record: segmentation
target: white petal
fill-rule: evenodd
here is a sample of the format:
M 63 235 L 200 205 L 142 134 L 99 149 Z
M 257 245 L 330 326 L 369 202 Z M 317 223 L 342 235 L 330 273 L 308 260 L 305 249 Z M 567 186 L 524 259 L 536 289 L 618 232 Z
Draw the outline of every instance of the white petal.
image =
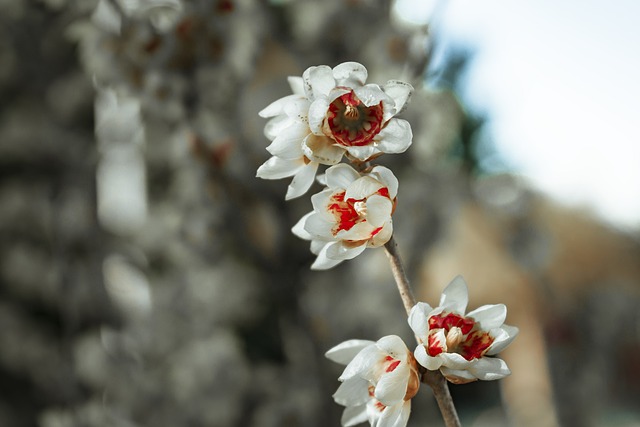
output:
M 367 410 L 366 404 L 360 406 L 350 407 L 346 407 L 342 414 L 341 421 L 341 425 L 344 427 L 350 427 L 368 421 Z
M 302 150 L 308 159 L 327 165 L 335 165 L 340 162 L 345 152 L 344 148 L 334 145 L 333 144 L 333 140 L 323 135 L 321 136 L 310 134 L 304 139 L 302 146 Z
M 502 325 L 501 329 L 503 333 L 499 335 L 495 334 L 496 338 L 485 354 L 490 356 L 494 355 L 499 353 L 511 343 L 519 333 L 519 329 L 516 327 L 508 325 Z M 492 336 L 494 336 L 493 331 L 492 332 Z
M 411 409 L 411 400 L 408 400 L 386 408 L 385 408 L 375 427 L 404 427 L 407 425 Z
M 327 206 L 331 203 L 331 199 L 334 193 L 331 189 L 326 189 L 317 194 L 312 195 L 311 200 L 314 210 L 323 218 L 327 221 L 332 223 L 331 228 L 332 228 L 335 222 L 334 214 L 328 211 Z
M 393 118 L 387 124 L 374 138 L 376 144 L 376 148 L 382 152 L 387 153 L 403 153 L 409 148 L 412 143 L 412 132 L 410 124 L 405 120 Z
M 323 240 L 317 239 L 313 239 L 310 246 L 310 250 L 313 254 L 318 255 L 326 245 L 330 243 L 330 241 Z
M 285 160 L 290 160 L 299 159 L 303 157 L 302 143 L 304 139 L 309 133 L 308 127 L 304 124 L 299 123 L 295 123 L 286 128 L 276 136 L 272 143 L 267 147 L 267 151 L 271 154 Z
M 394 100 L 395 104 L 396 114 L 398 114 L 403 111 L 407 104 L 414 90 L 413 86 L 407 83 L 401 81 L 395 80 L 389 80 L 383 87 L 384 92 L 388 94 Z
M 263 179 L 279 179 L 295 175 L 305 166 L 303 160 L 284 160 L 277 157 L 271 157 L 262 165 L 258 168 L 256 176 Z
M 329 106 L 329 100 L 325 98 L 321 98 L 314 101 L 310 106 L 308 112 L 308 121 L 311 132 L 317 135 L 321 135 L 323 123 L 327 113 Z
M 439 306 L 448 308 L 447 310 L 455 312 L 458 314 L 464 315 L 468 302 L 468 288 L 462 276 L 459 275 L 454 278 L 444 290 L 441 296 Z
M 471 361 L 466 360 L 464 357 L 457 353 L 442 353 L 438 355 L 443 361 L 443 365 L 451 369 L 466 369 L 470 368 L 473 364 L 477 363 L 478 359 L 475 359 Z
M 384 353 L 380 351 L 375 344 L 370 346 L 367 346 L 360 351 L 346 367 L 339 379 L 341 381 L 357 376 L 370 381 L 377 380 L 376 374 L 379 369 L 379 364 L 385 357 Z
M 391 105 L 394 104 L 393 100 L 386 94 L 382 90 L 378 85 L 374 84 L 368 84 L 368 85 L 357 87 L 353 89 L 353 91 L 363 104 L 368 107 L 376 105 L 384 101 Z
M 381 152 L 380 150 L 376 148 L 372 143 L 368 145 L 358 146 L 350 146 L 345 148 L 350 155 L 355 158 L 361 161 L 366 161 L 373 156 Z
M 443 360 L 439 357 L 435 357 L 429 356 L 424 345 L 418 345 L 414 352 L 414 356 L 416 360 L 420 365 L 429 370 L 435 370 L 439 369 L 442 365 Z
M 400 363 L 393 371 L 384 373 L 378 382 L 375 387 L 375 398 L 379 401 L 387 406 L 403 401 L 404 397 L 406 393 L 410 374 L 410 369 L 406 363 Z
M 496 304 L 494 305 L 484 305 L 474 310 L 467 314 L 467 317 L 471 317 L 480 324 L 480 329 L 487 331 L 495 328 L 499 328 L 504 322 L 507 314 L 507 307 L 503 304 Z
M 333 235 L 331 231 L 335 223 L 329 221 L 316 211 L 314 211 L 315 215 L 310 216 L 307 220 L 304 225 L 305 229 L 309 234 L 315 238 L 319 238 L 325 240 L 334 240 Z
M 376 347 L 381 351 L 397 359 L 405 360 L 409 350 L 404 342 L 399 336 L 393 335 L 389 335 L 379 339 L 376 343 Z
M 432 308 L 429 304 L 422 302 L 418 302 L 411 310 L 408 319 L 408 324 L 415 334 L 423 343 L 427 343 L 427 338 L 429 333 L 428 316 L 432 309 Z
M 274 139 L 285 129 L 290 126 L 293 122 L 291 118 L 285 115 L 278 115 L 267 122 L 264 129 L 264 135 L 270 140 Z
M 376 193 L 380 189 L 384 187 L 379 181 L 374 178 L 370 176 L 363 176 L 358 179 L 350 184 L 346 190 L 345 196 L 345 200 L 352 198 L 357 200 L 361 200 L 366 198 Z
M 472 373 L 466 370 L 462 369 L 463 370 L 451 369 L 443 366 L 440 370 L 443 375 L 446 379 L 455 384 L 463 384 L 471 382 L 478 380 Z
M 300 95 L 295 94 L 286 96 L 275 101 L 270 104 L 258 113 L 260 117 L 267 118 L 276 116 L 283 113 L 285 107 L 288 103 L 301 98 Z
M 356 376 L 344 381 L 333 395 L 334 401 L 339 404 L 346 406 L 357 406 L 366 404 L 371 399 L 368 392 L 369 382 Z
M 293 226 L 291 230 L 296 236 L 305 240 L 311 240 L 312 236 L 303 228 L 307 220 L 310 216 L 315 214 L 314 212 L 310 212 L 305 215 Z
M 393 232 L 393 228 L 391 219 L 383 224 L 382 229 L 378 232 L 368 241 L 367 246 L 372 248 L 381 246 L 387 243 L 391 239 Z
M 360 85 L 364 85 L 368 75 L 367 69 L 362 64 L 355 62 L 346 62 L 340 64 L 333 68 L 333 76 L 336 81 L 338 86 L 345 86 L 345 83 L 356 83 Z
M 298 122 L 307 123 L 308 112 L 310 103 L 306 98 L 300 97 L 299 99 L 295 99 L 291 101 L 284 105 L 283 112 L 290 118 Z
M 386 223 L 390 219 L 393 206 L 392 202 L 387 197 L 376 195 L 366 198 L 366 203 L 367 221 L 374 227 L 380 227 Z
M 296 76 L 289 76 L 288 78 L 288 82 L 291 89 L 294 94 L 299 95 L 304 95 L 304 83 L 302 77 Z
M 342 230 L 338 232 L 335 236 L 336 239 L 357 242 L 361 242 L 364 246 L 367 240 L 369 240 L 371 236 L 375 229 L 368 222 L 364 221 L 356 224 L 348 230 Z
M 511 372 L 504 361 L 498 358 L 483 357 L 469 369 L 469 372 L 477 378 L 481 380 L 495 380 L 503 378 L 511 374 Z
M 355 181 L 360 178 L 360 174 L 350 166 L 343 163 L 331 167 L 326 170 L 326 182 L 329 187 L 334 190 L 342 189 L 346 189 Z
M 311 162 L 303 167 L 298 171 L 289 185 L 286 193 L 285 200 L 289 200 L 300 196 L 307 192 L 313 183 L 316 172 L 319 164 L 315 162 Z
M 334 244 L 329 246 L 327 249 L 327 257 L 331 259 L 338 260 L 345 260 L 352 259 L 361 254 L 366 248 L 366 244 L 355 245 L 351 244 L 347 245 L 341 241 L 339 241 Z
M 328 247 L 332 245 L 335 242 L 329 242 L 322 248 L 313 264 L 311 266 L 311 270 L 325 270 L 333 267 L 341 263 L 344 260 L 334 260 L 327 257 L 326 254 Z
M 361 350 L 367 346 L 376 344 L 374 343 L 376 342 L 368 340 L 353 339 L 351 340 L 345 341 L 333 347 L 325 353 L 325 357 L 337 363 L 347 365 Z
M 398 180 L 395 176 L 390 169 L 382 166 L 375 166 L 372 170 L 371 174 L 373 175 L 388 189 L 390 197 L 392 200 L 397 196 L 398 188 Z
M 331 68 L 325 65 L 316 66 L 308 68 L 303 74 L 304 88 L 306 96 L 311 100 L 314 100 L 320 97 L 328 95 L 331 89 L 335 87 L 336 85 Z

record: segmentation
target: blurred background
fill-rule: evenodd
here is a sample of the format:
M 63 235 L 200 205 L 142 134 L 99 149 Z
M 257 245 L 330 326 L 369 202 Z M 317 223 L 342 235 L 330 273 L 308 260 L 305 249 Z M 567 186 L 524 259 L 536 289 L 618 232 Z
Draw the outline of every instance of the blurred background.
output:
M 255 179 L 256 168 L 269 157 L 258 111 L 289 92 L 286 76 L 299 75 L 309 66 L 355 60 L 369 68 L 369 82 L 409 81 L 417 88 L 403 117 L 411 122 L 415 141 L 405 154 L 380 158 L 400 179 L 399 203 L 393 219 L 396 238 L 418 298 L 435 305 L 440 292 L 455 275 L 463 274 L 470 287 L 470 307 L 501 302 L 508 305 L 507 323 L 520 327 L 521 335 L 503 355 L 514 374 L 505 380 L 450 387 L 464 426 L 640 426 L 640 131 L 637 125 L 640 65 L 640 4 L 627 0 L 509 2 L 330 0 L 0 0 L 0 427 L 195 426 L 338 426 L 342 408 L 331 400 L 342 368 L 323 358 L 324 351 L 344 340 L 398 334 L 410 343 L 413 339 L 382 250 L 372 250 L 327 272 L 312 272 L 308 243 L 295 238 L 289 230 L 311 207 L 308 196 L 284 203 L 287 182 Z M 441 419 L 427 386 L 415 397 L 409 426 L 442 426 Z

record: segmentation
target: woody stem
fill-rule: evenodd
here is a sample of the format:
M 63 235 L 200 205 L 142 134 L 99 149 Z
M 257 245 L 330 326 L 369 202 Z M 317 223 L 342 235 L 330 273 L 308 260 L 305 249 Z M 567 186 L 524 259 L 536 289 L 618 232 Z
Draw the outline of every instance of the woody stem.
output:
M 446 427 L 461 427 L 459 418 L 448 388 L 446 380 L 439 371 L 432 371 L 426 370 L 422 376 L 422 381 L 429 385 L 432 389 L 444 421 Z M 397 245 L 392 235 L 390 240 L 384 246 L 386 254 L 389 260 L 392 272 L 398 288 L 407 316 L 412 308 L 416 303 L 410 284 L 405 272 L 402 261 L 397 250 Z

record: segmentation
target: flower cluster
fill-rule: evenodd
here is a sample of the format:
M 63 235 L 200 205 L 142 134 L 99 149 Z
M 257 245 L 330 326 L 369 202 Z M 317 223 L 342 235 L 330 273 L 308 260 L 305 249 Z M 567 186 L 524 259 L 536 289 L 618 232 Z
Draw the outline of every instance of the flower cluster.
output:
M 326 355 L 331 360 L 347 365 L 339 380 L 343 382 L 334 395 L 334 400 L 345 407 L 342 419 L 342 426 L 351 426 L 368 420 L 373 427 L 405 427 L 411 410 L 410 399 L 417 394 L 420 383 L 420 370 L 438 370 L 451 382 L 459 384 L 479 380 L 497 380 L 511 374 L 504 361 L 494 356 L 510 344 L 518 332 L 517 328 L 503 324 L 506 317 L 506 307 L 501 304 L 483 306 L 464 315 L 469 298 L 467 286 L 462 276 L 458 276 L 444 289 L 438 306 L 434 309 L 425 303 L 419 302 L 412 308 L 408 321 L 419 342 L 414 352 L 410 352 L 398 336 L 387 336 L 376 342 L 357 340 L 347 341 L 329 350 Z
M 312 268 L 326 269 L 359 255 L 365 248 L 383 246 L 392 236 L 391 215 L 395 207 L 398 183 L 391 170 L 380 166 L 369 167 L 367 163 L 384 153 L 402 153 L 412 144 L 412 134 L 409 122 L 394 117 L 406 107 L 413 89 L 408 83 L 390 80 L 382 87 L 375 84 L 365 84 L 368 70 L 357 62 L 345 62 L 333 68 L 324 65 L 307 68 L 302 77 L 288 77 L 293 94 L 277 100 L 258 113 L 269 120 L 265 127 L 265 134 L 272 143 L 266 148 L 272 156 L 258 168 L 257 176 L 266 179 L 293 177 L 286 194 L 286 200 L 304 195 L 311 186 L 320 165 L 329 166 L 324 177 L 327 188 L 312 197 L 314 211 L 304 216 L 293 229 L 295 235 L 311 241 L 311 251 L 318 256 Z M 342 162 L 345 157 L 359 169 L 357 170 Z

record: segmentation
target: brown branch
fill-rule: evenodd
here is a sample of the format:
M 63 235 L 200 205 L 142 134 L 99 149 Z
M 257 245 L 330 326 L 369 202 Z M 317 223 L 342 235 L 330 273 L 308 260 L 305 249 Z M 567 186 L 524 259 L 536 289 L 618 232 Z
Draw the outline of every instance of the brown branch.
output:
M 446 427 L 461 427 L 459 418 L 448 388 L 447 382 L 443 375 L 438 371 L 425 370 L 422 376 L 422 381 L 431 387 L 444 420 Z M 416 301 L 411 289 L 410 284 L 405 272 L 402 261 L 397 250 L 397 245 L 393 237 L 384 246 L 386 255 L 389 259 L 393 276 L 396 282 L 403 304 L 408 316 Z

